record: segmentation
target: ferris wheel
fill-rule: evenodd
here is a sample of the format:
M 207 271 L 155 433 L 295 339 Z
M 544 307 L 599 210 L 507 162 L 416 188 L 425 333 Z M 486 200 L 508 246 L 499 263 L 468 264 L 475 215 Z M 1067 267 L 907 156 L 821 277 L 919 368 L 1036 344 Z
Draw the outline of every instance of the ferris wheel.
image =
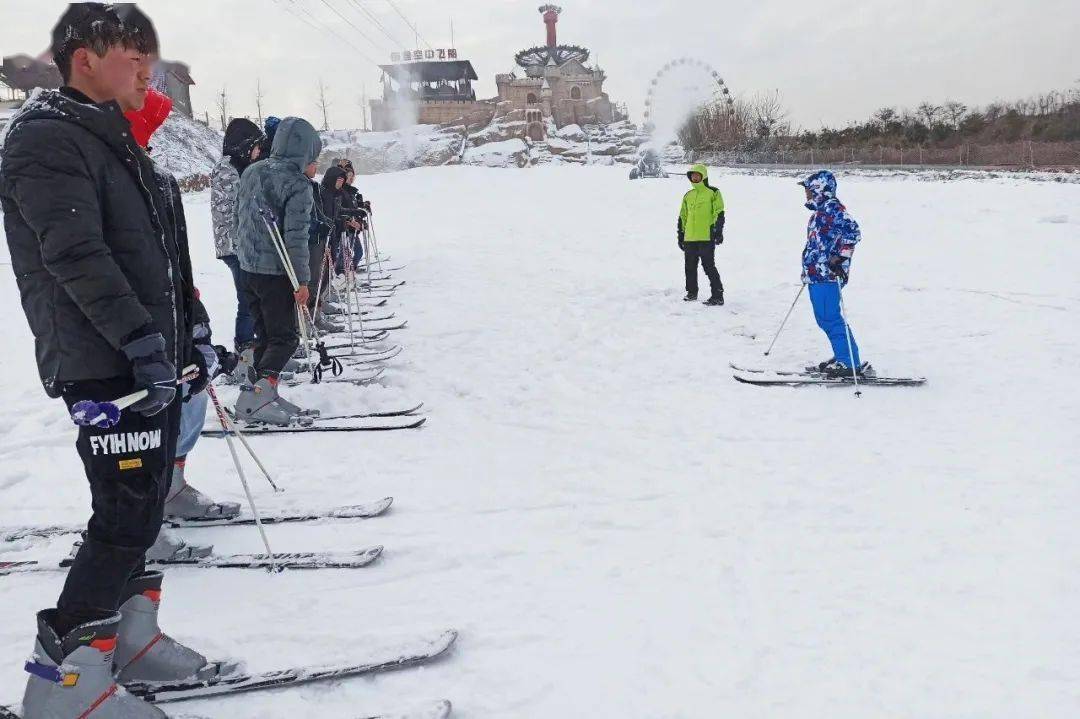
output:
M 719 72 L 706 62 L 691 57 L 683 57 L 671 61 L 664 65 L 651 80 L 645 101 L 645 110 L 644 121 L 646 130 L 651 130 L 657 107 L 657 92 L 665 78 L 677 71 L 683 69 L 696 69 L 707 76 L 706 83 L 712 85 L 712 99 L 725 110 L 729 117 L 733 117 L 735 113 L 735 106 L 730 91 Z

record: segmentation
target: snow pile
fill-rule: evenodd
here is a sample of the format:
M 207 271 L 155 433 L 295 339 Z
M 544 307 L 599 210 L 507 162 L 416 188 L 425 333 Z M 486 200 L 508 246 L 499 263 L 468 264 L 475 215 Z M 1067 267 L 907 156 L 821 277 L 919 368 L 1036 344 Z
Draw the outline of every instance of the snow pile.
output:
M 365 175 L 392 172 L 420 166 L 439 166 L 455 160 L 459 155 L 463 137 L 457 129 L 426 125 L 416 125 L 402 130 L 385 132 L 370 132 L 358 130 L 340 130 L 320 133 L 324 144 L 323 154 L 320 158 L 320 169 L 324 169 L 336 158 L 348 158 L 353 162 L 358 174 Z
M 493 168 L 525 167 L 529 160 L 529 147 L 523 139 L 516 138 L 501 141 L 488 143 L 468 149 L 464 158 L 465 164 L 476 165 Z
M 637 161 L 639 148 L 649 140 L 637 127 L 628 122 L 583 127 L 570 125 L 560 129 L 548 121 L 545 127 L 547 140 L 535 141 L 526 139 L 526 122 L 512 115 L 500 116 L 482 127 L 420 125 L 392 132 L 370 132 L 355 130 L 323 131 L 324 151 L 319 163 L 323 170 L 336 158 L 350 158 L 360 174 L 375 174 L 425 166 L 438 166 L 458 163 L 485 167 L 516 168 L 547 164 L 592 164 L 633 163 Z M 682 149 L 676 147 L 671 150 L 678 161 L 682 161 Z
M 180 113 L 174 111 L 151 139 L 151 155 L 158 164 L 182 181 L 201 176 L 208 176 L 221 157 L 222 149 L 223 133 L 192 120 Z

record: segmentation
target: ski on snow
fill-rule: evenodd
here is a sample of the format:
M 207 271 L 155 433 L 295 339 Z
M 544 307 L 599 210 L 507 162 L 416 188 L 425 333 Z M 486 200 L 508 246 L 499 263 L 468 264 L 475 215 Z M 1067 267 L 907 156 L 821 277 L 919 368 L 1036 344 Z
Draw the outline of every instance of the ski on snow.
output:
M 328 520 L 350 520 L 374 518 L 383 514 L 392 506 L 393 498 L 387 497 L 379 500 L 356 505 L 342 506 L 324 510 L 264 510 L 259 517 L 263 524 L 307 523 Z M 85 530 L 85 526 L 69 526 L 48 526 L 15 528 L 6 530 L 0 530 L 0 541 L 11 542 L 29 538 L 44 538 L 79 533 Z M 164 525 L 173 528 L 191 528 L 233 526 L 248 526 L 256 524 L 253 517 L 241 515 L 230 519 L 222 518 L 203 519 L 199 520 L 170 518 L 164 519 Z
M 363 330 L 364 338 L 372 341 L 384 338 L 389 331 L 399 330 L 407 327 L 408 321 L 403 321 L 390 325 L 371 326 L 366 319 L 363 324 Z M 339 331 L 324 333 L 321 337 L 333 337 L 338 338 L 347 336 L 348 332 L 347 327 Z M 359 336 L 361 331 L 358 325 L 354 330 L 354 335 Z
M 852 387 L 856 384 L 851 376 L 839 378 L 827 377 L 819 373 L 813 372 L 778 371 L 735 368 L 734 379 L 741 383 L 758 386 L 775 386 L 796 387 L 820 385 L 827 386 L 845 386 Z M 926 378 L 905 378 L 874 376 L 865 376 L 858 379 L 858 386 L 923 386 L 926 382 Z
M 333 425 L 320 424 L 320 420 L 324 421 L 330 418 L 309 417 L 313 422 L 309 425 L 298 424 L 285 426 L 269 425 L 244 425 L 241 429 L 242 433 L 248 436 L 280 434 L 296 434 L 308 432 L 376 432 L 415 429 L 421 427 L 426 421 L 425 417 L 404 416 L 396 418 L 367 418 L 368 421 L 358 422 L 354 420 L 336 420 L 353 422 L 349 424 Z M 200 435 L 207 437 L 222 438 L 226 435 L 222 429 L 208 430 L 204 429 Z
M 397 356 L 404 350 L 399 346 L 395 347 L 382 353 L 375 353 L 359 350 L 332 354 L 331 357 L 341 360 L 351 366 L 366 364 L 373 364 L 387 361 Z
M 317 382 L 310 380 L 294 378 L 283 382 L 287 387 L 295 387 L 307 384 L 340 383 L 348 383 L 363 386 L 371 383 L 377 380 L 385 372 L 385 368 L 379 367 L 366 374 L 350 377 L 324 377 Z
M 358 569 L 369 566 L 381 556 L 384 547 L 378 545 L 357 551 L 347 552 L 307 552 L 274 554 L 272 561 L 269 555 L 255 554 L 213 555 L 198 559 L 162 560 L 148 560 L 146 565 L 185 567 L 204 569 L 270 569 L 275 567 L 280 570 Z M 46 565 L 36 561 L 0 562 L 0 575 L 19 573 L 53 571 L 70 567 L 75 557 L 67 556 L 56 565 Z M 78 542 L 73 549 L 73 554 L 78 548 Z
M 162 684 L 133 683 L 126 686 L 128 692 L 152 702 L 168 702 L 221 696 L 251 691 L 271 689 L 371 675 L 422 664 L 435 659 L 449 650 L 457 638 L 457 631 L 449 630 L 436 635 L 408 641 L 395 650 L 386 650 L 363 662 L 319 667 L 303 667 L 256 673 L 240 673 L 201 682 L 182 682 Z
M 320 420 L 339 420 L 369 418 L 382 418 L 411 416 L 423 408 L 424 404 L 422 402 L 412 407 L 404 410 L 368 413 L 320 416 Z
M 429 706 L 405 711 L 361 717 L 354 719 L 446 719 L 452 714 L 452 705 L 450 701 L 444 700 L 433 703 Z M 0 719 L 21 719 L 20 715 L 4 707 L 0 707 Z M 171 719 L 208 719 L 202 716 L 187 714 L 166 714 Z M 321 719 L 335 719 L 332 717 L 324 717 Z

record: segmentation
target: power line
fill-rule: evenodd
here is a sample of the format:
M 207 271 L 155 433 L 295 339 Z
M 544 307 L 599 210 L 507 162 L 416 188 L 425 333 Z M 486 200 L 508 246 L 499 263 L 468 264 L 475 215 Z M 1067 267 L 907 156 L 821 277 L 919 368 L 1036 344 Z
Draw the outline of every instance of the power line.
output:
M 373 60 L 358 46 L 350 39 L 344 36 L 331 26 L 324 23 L 313 15 L 310 11 L 300 8 L 298 12 L 303 12 L 306 17 L 300 15 L 295 12 L 290 13 L 302 20 L 307 24 L 320 32 L 329 33 L 354 49 L 359 56 L 377 68 L 380 64 Z M 296 10 L 295 4 L 295 0 L 288 0 L 289 4 L 285 5 L 286 9 L 291 9 Z
M 378 18 L 378 17 L 361 4 L 358 0 L 348 0 L 369 18 L 376 27 L 394 43 L 396 47 L 404 47 L 403 43 L 388 31 Z
M 378 47 L 378 43 L 365 33 L 356 25 L 326 0 L 321 0 L 322 3 L 351 27 L 359 34 L 374 46 Z
M 419 31 L 403 13 L 393 1 L 394 0 L 387 0 L 388 3 L 414 33 L 429 49 L 433 49 L 431 44 L 419 33 Z
M 312 23 L 312 22 L 294 10 L 293 7 L 284 0 L 274 0 L 276 4 L 282 7 L 287 12 L 294 17 L 300 20 L 311 28 L 317 31 L 321 31 L 323 30 Z

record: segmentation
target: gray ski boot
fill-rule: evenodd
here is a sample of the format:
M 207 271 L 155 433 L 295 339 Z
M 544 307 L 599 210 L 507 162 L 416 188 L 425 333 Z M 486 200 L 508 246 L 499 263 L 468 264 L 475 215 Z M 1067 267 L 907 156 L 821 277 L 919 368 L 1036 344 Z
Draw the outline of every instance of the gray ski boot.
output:
M 149 571 L 131 579 L 125 591 L 126 600 L 121 603 L 115 655 L 116 680 L 122 684 L 137 682 L 151 684 L 186 680 L 207 681 L 236 672 L 239 666 L 231 663 L 208 662 L 203 655 L 181 644 L 161 631 L 158 619 L 163 574 L 156 571 Z
M 24 666 L 30 675 L 24 695 L 22 713 L 23 719 L 71 719 L 91 716 L 102 719 L 166 719 L 166 714 L 150 704 L 127 693 L 125 689 L 117 685 L 113 675 L 113 661 L 121 615 L 117 612 L 105 618 L 78 626 L 61 639 L 50 626 L 57 610 L 51 609 L 38 612 L 38 634 L 33 655 Z
M 312 418 L 321 416 L 321 410 L 315 409 L 308 409 L 302 408 L 286 399 L 279 393 L 276 401 L 290 413 L 299 418 L 307 417 Z
M 173 469 L 170 487 L 164 510 L 165 516 L 183 519 L 211 519 L 232 518 L 240 515 L 240 504 L 231 502 L 217 503 L 187 483 L 185 477 L 185 463 L 175 463 Z
M 148 563 L 165 562 L 194 562 L 211 556 L 213 552 L 213 545 L 189 545 L 172 530 L 163 527 L 160 531 L 155 543 L 146 553 L 146 559 Z M 74 560 L 82 546 L 84 540 L 80 539 L 74 542 L 67 561 L 60 566 L 66 566 Z
M 298 422 L 303 425 L 303 418 L 298 416 L 280 403 L 276 385 L 268 376 L 260 379 L 252 385 L 242 386 L 240 395 L 236 403 L 234 411 L 237 419 L 246 422 L 271 424 L 279 426 L 286 426 Z
M 213 552 L 213 545 L 189 545 L 173 530 L 163 527 L 160 531 L 155 543 L 146 553 L 146 559 L 148 563 L 163 562 L 192 562 L 209 557 Z
M 319 309 L 321 315 L 328 317 L 344 316 L 347 312 L 346 308 L 327 301 L 322 304 Z
M 345 332 L 346 330 L 345 326 L 330 321 L 321 315 L 315 319 L 314 324 L 319 333 L 324 334 L 332 334 Z
M 243 384 L 246 380 L 249 368 L 253 367 L 254 361 L 254 348 L 249 346 L 242 349 L 238 349 L 237 353 L 239 357 L 238 363 L 232 372 L 222 375 L 222 381 L 226 384 L 234 385 Z

